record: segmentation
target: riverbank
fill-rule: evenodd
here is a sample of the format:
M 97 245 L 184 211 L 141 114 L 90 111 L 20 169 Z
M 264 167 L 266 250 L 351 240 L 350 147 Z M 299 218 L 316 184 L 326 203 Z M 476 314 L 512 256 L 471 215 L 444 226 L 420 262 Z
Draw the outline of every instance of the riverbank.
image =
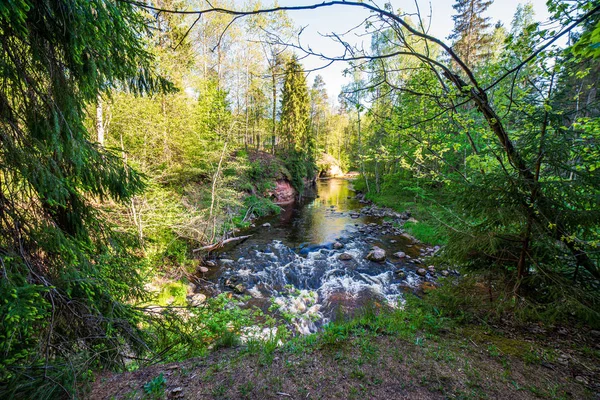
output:
M 100 373 L 91 384 L 91 399 L 134 398 L 257 398 L 404 398 L 408 399 L 469 398 L 525 399 L 534 398 L 563 399 L 592 399 L 598 397 L 600 354 L 597 331 L 531 323 L 525 324 L 493 317 L 486 321 L 455 304 L 456 295 L 447 291 L 460 279 L 453 273 L 446 277 L 440 272 L 425 270 L 427 289 L 419 291 L 420 299 L 411 295 L 412 289 L 403 292 L 404 306 L 393 308 L 376 299 L 365 303 L 347 319 L 335 319 L 324 325 L 315 333 L 294 336 L 293 325 L 316 322 L 313 318 L 299 319 L 288 306 L 272 312 L 284 311 L 292 325 L 267 317 L 255 327 L 262 333 L 259 341 L 234 330 L 228 339 L 215 342 L 207 356 L 174 363 L 157 365 L 122 374 Z M 250 304 L 258 305 L 260 298 L 251 298 L 275 280 L 260 278 L 268 271 L 270 276 L 287 276 L 290 281 L 280 283 L 289 289 L 263 293 L 284 300 L 283 306 L 293 305 L 295 310 L 306 310 L 317 305 L 317 297 L 302 295 L 314 289 L 322 304 L 348 297 L 336 295 L 331 297 L 315 288 L 301 286 L 304 273 L 319 274 L 319 270 L 309 270 L 306 266 L 323 257 L 323 264 L 336 259 L 355 243 L 370 240 L 355 253 L 344 278 L 337 272 L 323 274 L 324 282 L 337 283 L 360 278 L 354 270 L 371 277 L 361 287 L 368 290 L 378 286 L 369 280 L 388 268 L 394 277 L 388 282 L 401 288 L 406 278 L 394 272 L 399 271 L 419 279 L 418 270 L 428 264 L 427 249 L 436 250 L 434 246 L 413 246 L 414 239 L 404 236 L 406 250 L 413 255 L 410 262 L 393 257 L 390 249 L 402 245 L 396 241 L 403 228 L 393 224 L 405 224 L 414 216 L 370 204 L 362 195 L 356 198 L 345 191 L 338 192 L 331 185 L 321 187 L 321 194 L 304 207 L 272 219 L 268 226 L 258 225 L 252 238 L 237 253 L 230 249 L 217 262 L 223 269 L 223 279 L 213 281 L 225 283 L 224 292 L 241 301 L 250 293 Z M 289 247 L 308 240 L 321 244 L 338 235 L 344 247 L 336 251 L 334 246 L 310 246 L 312 257 L 298 256 Z M 487 305 L 488 290 L 474 282 L 463 295 L 464 302 Z M 393 263 L 389 265 L 364 259 L 374 243 L 387 248 Z M 240 270 L 238 285 L 244 285 L 244 291 L 228 289 L 226 283 Z M 303 309 L 299 300 L 306 298 L 312 305 Z M 275 237 L 283 241 L 280 245 L 271 246 Z M 314 228 L 322 226 L 333 227 L 333 231 Z M 246 249 L 259 258 L 253 261 Z M 382 219 L 374 224 L 372 217 Z M 287 274 L 278 274 L 281 267 Z M 356 286 L 346 284 L 345 290 Z M 344 221 L 344 226 L 333 221 Z
M 455 398 L 468 399 L 492 398 L 499 399 L 592 399 L 598 396 L 598 352 L 593 334 L 567 330 L 548 331 L 532 325 L 529 330 L 502 328 L 490 325 L 457 325 L 425 304 L 415 301 L 407 309 L 388 312 L 367 311 L 355 319 L 332 324 L 320 333 L 299 337 L 277 344 L 278 338 L 262 343 L 257 342 L 216 351 L 204 358 L 191 359 L 180 363 L 158 365 L 128 373 L 99 375 L 91 386 L 90 399 L 136 399 L 140 398 L 231 399 L 304 399 L 308 398 L 431 399 Z

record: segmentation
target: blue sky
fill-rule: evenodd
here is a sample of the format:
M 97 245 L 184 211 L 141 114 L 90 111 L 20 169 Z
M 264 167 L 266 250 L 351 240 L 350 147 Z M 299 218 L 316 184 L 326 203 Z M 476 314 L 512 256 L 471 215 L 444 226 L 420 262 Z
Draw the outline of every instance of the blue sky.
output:
M 340 55 L 340 48 L 331 40 L 323 37 L 318 33 L 344 32 L 359 24 L 368 15 L 367 11 L 356 7 L 342 6 L 336 6 L 313 10 L 289 12 L 289 16 L 297 26 L 307 26 L 301 37 L 302 43 L 310 46 L 313 51 L 331 55 Z M 417 0 L 422 15 L 429 16 L 431 3 L 431 23 L 430 34 L 445 40 L 453 28 L 452 17 L 454 0 Z M 309 79 L 311 85 L 316 73 L 321 74 L 324 78 L 330 98 L 336 99 L 342 87 L 348 80 L 342 75 L 346 65 L 342 63 L 337 63 L 327 68 L 310 74 Z M 495 0 L 486 13 L 491 18 L 493 24 L 501 20 L 508 29 L 518 4 L 526 0 Z M 535 19 L 539 21 L 546 21 L 549 15 L 544 0 L 531 0 L 535 11 Z M 391 0 L 394 10 L 400 10 L 411 13 L 416 11 L 415 0 Z M 310 69 L 322 66 L 324 62 L 314 57 L 308 57 L 303 60 L 305 68 Z M 287 6 L 320 3 L 319 1 L 301 0 L 279 0 L 280 5 Z M 354 35 L 350 35 L 345 39 L 356 44 L 363 42 L 367 48 L 370 39 Z M 384 1 L 374 0 L 377 4 L 382 5 Z

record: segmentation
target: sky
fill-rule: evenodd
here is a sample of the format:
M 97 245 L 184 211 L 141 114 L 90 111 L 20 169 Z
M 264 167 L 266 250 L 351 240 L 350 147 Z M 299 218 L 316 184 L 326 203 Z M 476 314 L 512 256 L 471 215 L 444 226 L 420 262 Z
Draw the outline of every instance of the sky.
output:
M 334 56 L 341 54 L 340 47 L 331 39 L 322 37 L 321 34 L 345 32 L 361 23 L 368 14 L 368 10 L 349 6 L 334 6 L 322 8 L 315 10 L 291 11 L 287 13 L 297 27 L 306 27 L 300 37 L 302 45 L 309 46 L 315 52 Z M 415 1 L 417 1 L 422 15 L 428 17 L 431 13 L 431 21 L 430 34 L 449 43 L 447 38 L 453 28 L 452 16 L 454 12 L 452 6 L 455 0 L 390 0 L 395 11 L 400 10 L 411 14 L 416 11 Z M 342 85 L 348 82 L 348 78 L 343 76 L 343 70 L 348 66 L 344 63 L 339 62 L 324 69 L 309 74 L 308 82 L 310 86 L 317 73 L 323 76 L 330 99 L 336 99 L 341 90 Z M 525 3 L 527 0 L 495 0 L 486 12 L 486 16 L 491 17 L 492 27 L 496 22 L 500 21 L 509 29 L 515 11 L 519 3 Z M 549 14 L 545 4 L 546 0 L 530 0 L 534 7 L 536 21 L 547 21 Z M 313 56 L 302 59 L 305 69 L 309 70 L 323 66 L 325 62 Z M 280 6 L 290 6 L 320 3 L 320 0 L 279 0 Z M 350 42 L 359 43 L 363 42 L 366 49 L 370 41 L 369 38 L 360 37 L 355 34 L 351 34 L 345 38 Z M 376 4 L 382 5 L 383 1 L 375 0 Z M 355 33 L 362 32 L 360 27 Z

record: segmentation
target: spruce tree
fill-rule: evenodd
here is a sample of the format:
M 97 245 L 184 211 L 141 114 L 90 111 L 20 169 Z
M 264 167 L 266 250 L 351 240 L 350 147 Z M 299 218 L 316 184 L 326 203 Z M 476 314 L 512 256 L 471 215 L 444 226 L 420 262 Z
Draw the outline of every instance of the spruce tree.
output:
M 138 313 L 127 302 L 143 294 L 131 238 L 112 230 L 96 207 L 102 200 L 125 201 L 144 187 L 141 177 L 124 164 L 120 156 L 98 145 L 86 127 L 87 109 L 94 106 L 100 93 L 114 87 L 143 93 L 170 86 L 152 72 L 153 57 L 143 48 L 147 20 L 137 8 L 125 2 L 74 0 L 28 0 L 0 4 L 0 77 L 0 142 L 0 296 L 0 398 L 10 398 L 17 392 L 28 398 L 50 398 L 53 389 L 77 386 L 76 371 L 66 372 L 64 364 L 86 371 L 92 361 L 97 366 L 119 363 L 141 344 L 137 333 Z
M 490 55 L 489 46 L 492 40 L 492 36 L 488 32 L 491 26 L 489 17 L 484 17 L 483 15 L 493 1 L 491 0 L 457 0 L 453 7 L 458 13 L 452 17 L 454 21 L 454 29 L 449 39 L 454 40 L 453 49 L 462 60 L 469 66 L 476 66 L 486 59 Z
M 285 78 L 282 95 L 281 116 L 281 134 L 287 144 L 288 149 L 302 150 L 307 143 L 310 114 L 310 102 L 305 74 L 295 55 L 287 64 L 285 72 Z
M 286 65 L 285 77 L 282 96 L 281 113 L 281 135 L 286 145 L 286 164 L 292 176 L 292 183 L 298 191 L 302 190 L 304 183 L 304 178 L 311 177 L 314 171 L 315 153 L 315 142 L 310 131 L 310 101 L 305 74 L 295 55 Z

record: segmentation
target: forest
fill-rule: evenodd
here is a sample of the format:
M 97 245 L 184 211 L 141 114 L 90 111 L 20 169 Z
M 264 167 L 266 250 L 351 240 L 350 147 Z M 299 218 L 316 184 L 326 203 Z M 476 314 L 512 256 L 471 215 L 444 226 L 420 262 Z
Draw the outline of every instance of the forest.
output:
M 494 21 L 489 11 L 495 0 L 453 0 L 450 36 L 438 38 L 430 29 L 437 2 L 340 1 L 264 3 L 257 0 L 7 0 L 0 7 L 0 398 L 31 399 L 76 398 L 597 398 L 600 389 L 600 0 L 549 0 L 542 4 L 550 18 L 538 20 L 532 2 L 515 3 L 511 22 Z M 359 15 L 362 22 L 346 31 L 320 33 L 340 50 L 323 53 L 294 19 L 298 12 L 316 16 L 331 9 Z M 339 93 L 332 93 L 325 69 L 342 64 L 344 83 Z M 309 60 L 319 60 L 321 67 L 305 67 Z

